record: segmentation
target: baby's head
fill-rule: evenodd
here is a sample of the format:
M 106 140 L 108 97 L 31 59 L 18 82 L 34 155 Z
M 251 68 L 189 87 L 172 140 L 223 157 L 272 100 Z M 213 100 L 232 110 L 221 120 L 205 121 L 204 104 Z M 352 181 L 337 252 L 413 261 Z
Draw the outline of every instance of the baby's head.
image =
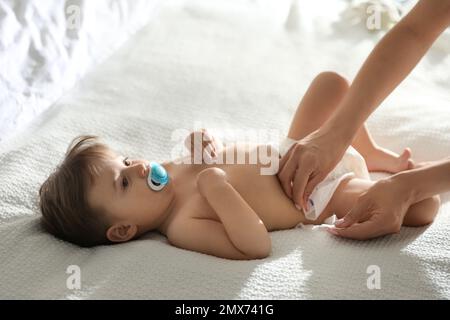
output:
M 147 179 L 150 169 L 146 160 L 130 159 L 119 156 L 94 136 L 82 136 L 74 139 L 70 145 L 63 161 L 42 185 L 39 191 L 43 227 L 52 234 L 62 239 L 85 247 L 131 240 L 147 232 L 158 228 L 168 216 L 174 200 L 174 193 L 170 182 L 161 191 L 153 191 L 147 184 Z

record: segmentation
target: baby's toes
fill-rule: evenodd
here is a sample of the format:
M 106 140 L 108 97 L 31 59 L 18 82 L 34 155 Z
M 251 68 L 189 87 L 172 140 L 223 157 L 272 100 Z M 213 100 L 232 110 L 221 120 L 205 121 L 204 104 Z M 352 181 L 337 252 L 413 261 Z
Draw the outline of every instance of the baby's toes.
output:
M 405 148 L 401 155 L 398 157 L 397 168 L 396 172 L 400 171 L 407 170 L 414 168 L 414 162 L 410 159 L 411 157 L 411 149 L 409 148 Z
M 416 164 L 415 163 L 412 159 L 408 159 L 408 163 L 407 170 L 410 170 L 416 168 Z
M 407 149 L 406 147 L 400 157 L 402 160 L 407 162 L 411 157 L 411 155 L 412 153 L 410 148 L 408 146 Z

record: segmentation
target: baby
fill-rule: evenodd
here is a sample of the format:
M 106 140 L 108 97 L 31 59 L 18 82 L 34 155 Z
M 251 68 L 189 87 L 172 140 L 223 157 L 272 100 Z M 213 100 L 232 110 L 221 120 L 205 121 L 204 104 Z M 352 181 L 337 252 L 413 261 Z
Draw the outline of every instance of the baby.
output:
M 261 174 L 261 169 L 268 166 L 259 160 L 252 164 L 235 164 L 226 161 L 211 163 L 211 159 L 224 159 L 239 153 L 247 159 L 265 148 L 279 160 L 295 142 L 321 126 L 337 106 L 346 93 L 349 83 L 343 78 L 334 72 L 323 72 L 315 78 L 299 105 L 287 137 L 278 149 L 269 145 L 234 144 L 223 146 L 205 130 L 191 133 L 186 140 L 191 160 L 200 155 L 200 163 L 192 164 L 187 161 L 170 161 L 159 164 L 140 159 L 132 159 L 121 157 L 91 136 L 85 136 L 75 139 L 70 146 L 63 162 L 42 185 L 39 192 L 43 226 L 48 231 L 58 237 L 82 246 L 90 246 L 129 241 L 153 230 L 165 235 L 170 243 L 177 247 L 230 259 L 258 259 L 267 257 L 271 251 L 270 231 L 288 229 L 304 224 L 322 224 L 335 215 L 341 218 L 353 207 L 358 197 L 375 183 L 369 179 L 368 171 L 384 171 L 393 173 L 413 168 L 410 149 L 405 149 L 401 156 L 375 145 L 365 126 L 361 128 L 343 159 L 311 195 L 306 212 L 296 206 L 285 193 L 275 172 L 271 174 Z M 403 226 L 422 226 L 432 222 L 439 208 L 440 198 L 436 196 L 412 205 L 404 218 Z M 201 137 L 200 149 L 196 148 L 198 142 L 194 138 Z

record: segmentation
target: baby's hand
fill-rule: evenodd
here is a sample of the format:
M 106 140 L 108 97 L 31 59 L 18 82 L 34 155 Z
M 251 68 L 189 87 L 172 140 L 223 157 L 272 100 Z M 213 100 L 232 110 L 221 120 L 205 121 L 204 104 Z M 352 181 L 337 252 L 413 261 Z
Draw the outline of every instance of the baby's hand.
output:
M 197 176 L 197 186 L 201 195 L 206 196 L 206 192 L 208 191 L 224 185 L 227 183 L 227 179 L 225 171 L 221 169 L 216 167 L 211 167 L 213 168 L 208 168 L 201 171 Z
M 201 129 L 200 131 L 195 131 L 190 134 L 185 140 L 185 144 L 186 148 L 190 151 L 192 160 L 199 160 L 193 163 L 204 162 L 205 158 L 212 159 L 216 157 L 219 150 L 219 144 L 215 138 L 205 129 Z

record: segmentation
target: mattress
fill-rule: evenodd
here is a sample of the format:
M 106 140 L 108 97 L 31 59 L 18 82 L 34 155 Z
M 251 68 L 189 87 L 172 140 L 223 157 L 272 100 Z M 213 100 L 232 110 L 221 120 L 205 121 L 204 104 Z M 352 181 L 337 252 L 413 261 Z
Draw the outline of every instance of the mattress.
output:
M 77 135 L 86 133 L 99 135 L 115 149 L 129 156 L 139 156 L 158 161 L 168 159 L 176 141 L 172 139 L 173 131 L 199 126 L 224 130 L 276 130 L 286 133 L 297 104 L 314 76 L 323 70 L 335 70 L 351 80 L 382 33 L 371 33 L 341 18 L 348 2 L 337 1 L 324 13 L 325 1 L 279 1 L 227 1 L 167 1 L 153 19 L 104 62 L 95 66 L 86 76 L 20 133 L 0 145 L 0 299 L 65 299 L 450 299 L 450 194 L 442 194 L 442 205 L 434 224 L 421 228 L 402 228 L 400 233 L 362 242 L 337 238 L 316 227 L 271 232 L 272 252 L 266 260 L 232 261 L 169 246 L 166 237 L 152 232 L 138 240 L 119 245 L 81 248 L 54 238 L 42 230 L 38 222 L 37 196 L 39 186 L 62 158 L 70 140 Z M 418 161 L 448 157 L 450 136 L 449 48 L 439 42 L 413 72 L 368 120 L 368 125 L 378 143 L 397 152 L 409 145 Z M 81 288 L 66 285 L 72 270 L 70 266 L 79 266 Z M 370 285 L 374 270 L 378 272 L 379 287 Z M 382 178 L 382 174 L 372 174 L 373 179 Z

